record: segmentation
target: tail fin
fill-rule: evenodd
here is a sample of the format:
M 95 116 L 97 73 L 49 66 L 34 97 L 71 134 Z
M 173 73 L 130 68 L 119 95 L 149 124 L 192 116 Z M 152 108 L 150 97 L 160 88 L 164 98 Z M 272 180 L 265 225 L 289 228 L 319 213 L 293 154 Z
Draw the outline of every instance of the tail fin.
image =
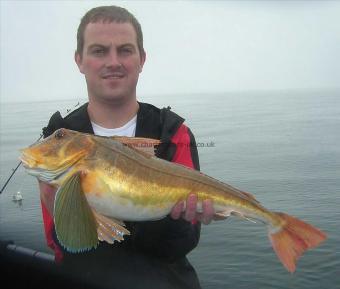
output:
M 297 260 L 306 250 L 317 246 L 326 239 L 326 234 L 314 227 L 298 219 L 286 214 L 282 213 L 277 213 L 283 221 L 284 223 L 283 227 L 277 232 L 269 235 L 273 248 L 277 255 L 280 260 L 289 272 L 293 273 L 295 271 L 296 265 L 295 266 Z

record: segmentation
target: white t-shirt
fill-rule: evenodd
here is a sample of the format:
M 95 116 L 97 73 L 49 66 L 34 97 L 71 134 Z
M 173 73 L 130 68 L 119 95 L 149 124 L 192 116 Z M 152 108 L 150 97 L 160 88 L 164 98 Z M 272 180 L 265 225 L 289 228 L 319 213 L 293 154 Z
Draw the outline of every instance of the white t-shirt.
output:
M 91 121 L 91 122 L 93 129 L 95 135 L 104 136 L 121 136 L 134 137 L 135 135 L 137 118 L 136 114 L 134 117 L 123 126 L 118 128 L 110 129 L 102 127 L 98 125 Z

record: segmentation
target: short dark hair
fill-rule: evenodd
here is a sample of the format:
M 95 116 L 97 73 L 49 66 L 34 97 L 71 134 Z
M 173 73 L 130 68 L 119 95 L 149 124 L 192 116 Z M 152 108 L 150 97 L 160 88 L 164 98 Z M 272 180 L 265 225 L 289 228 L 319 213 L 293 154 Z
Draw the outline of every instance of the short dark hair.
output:
M 95 23 L 101 21 L 111 23 L 111 22 L 122 23 L 131 23 L 134 28 L 136 32 L 138 49 L 141 56 L 145 53 L 143 46 L 143 36 L 141 26 L 140 24 L 133 14 L 132 14 L 126 9 L 121 7 L 115 6 L 99 6 L 101 7 L 96 7 L 88 11 L 82 18 L 77 31 L 77 48 L 76 52 L 82 55 L 83 50 L 84 46 L 84 33 L 86 26 L 90 23 Z

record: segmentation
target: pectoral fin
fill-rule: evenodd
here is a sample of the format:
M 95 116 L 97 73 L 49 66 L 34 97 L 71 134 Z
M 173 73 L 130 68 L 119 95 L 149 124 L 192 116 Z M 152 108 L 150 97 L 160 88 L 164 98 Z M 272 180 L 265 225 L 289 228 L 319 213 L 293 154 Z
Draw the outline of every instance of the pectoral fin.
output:
M 104 241 L 112 245 L 114 241 L 118 241 L 119 242 L 123 240 L 124 240 L 124 235 L 130 235 L 130 232 L 126 229 L 123 227 L 125 226 L 123 222 L 115 219 L 109 218 L 100 214 L 93 209 L 93 213 L 95 217 L 98 224 L 97 233 L 98 231 L 98 236 L 99 240 Z
M 57 237 L 62 246 L 68 251 L 75 253 L 89 250 L 96 247 L 98 243 L 97 223 L 91 208 L 90 208 L 80 184 L 80 173 L 77 173 L 68 178 L 62 186 L 58 190 L 56 194 L 54 213 L 54 220 Z

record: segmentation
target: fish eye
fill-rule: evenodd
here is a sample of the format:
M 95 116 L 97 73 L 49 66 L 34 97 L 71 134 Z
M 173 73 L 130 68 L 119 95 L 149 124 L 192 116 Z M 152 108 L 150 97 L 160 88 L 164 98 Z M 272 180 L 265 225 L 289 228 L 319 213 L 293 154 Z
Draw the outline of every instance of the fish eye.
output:
M 56 131 L 55 136 L 56 139 L 61 139 L 65 134 L 63 130 L 62 129 L 58 129 L 60 130 Z

